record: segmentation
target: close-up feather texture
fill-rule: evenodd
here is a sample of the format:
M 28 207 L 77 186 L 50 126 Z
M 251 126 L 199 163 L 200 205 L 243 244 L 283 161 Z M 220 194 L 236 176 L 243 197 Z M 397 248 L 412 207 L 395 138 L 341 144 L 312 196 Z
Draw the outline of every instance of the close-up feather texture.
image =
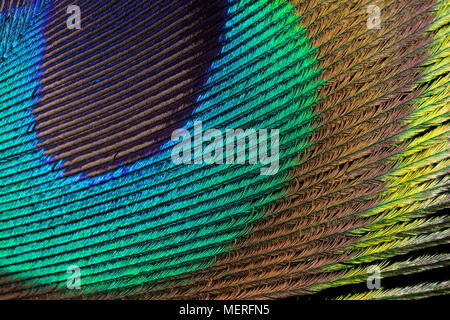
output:
M 113 0 L 0 0 L 0 299 L 236 299 L 322 298 L 355 300 L 414 299 L 449 294 L 450 238 L 450 216 L 446 213 L 450 200 L 450 75 L 450 1 L 441 0 Z M 208 163 L 201 160 L 208 139 L 194 142 L 192 162 L 173 162 L 174 134 L 179 128 L 195 137 L 200 122 L 203 130 L 256 130 L 259 144 L 269 141 L 277 166 L 251 161 L 252 143 L 244 143 L 248 163 Z M 381 276 L 381 287 L 371 289 L 365 286 L 373 266 Z M 68 288 L 69 270 L 80 268 L 80 287 Z M 69 27 L 73 5 L 80 10 L 78 29 Z M 394 280 L 410 275 L 409 282 Z

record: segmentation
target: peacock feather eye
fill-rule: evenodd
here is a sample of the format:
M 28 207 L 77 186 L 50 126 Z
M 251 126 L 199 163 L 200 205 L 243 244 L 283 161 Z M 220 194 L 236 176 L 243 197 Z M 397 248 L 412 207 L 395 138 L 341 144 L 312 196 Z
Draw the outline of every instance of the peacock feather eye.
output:
M 324 297 L 334 299 L 369 299 L 420 298 L 450 292 L 450 282 L 435 275 L 448 273 L 449 216 L 443 209 L 449 207 L 449 65 L 448 0 L 347 0 L 343 1 L 301 0 L 94 0 L 11 0 L 0 3 L 0 298 L 38 298 L 250 299 L 298 297 Z M 411 273 L 407 286 L 388 279 L 399 279 Z
M 75 32 L 60 22 L 64 16 L 57 10 L 50 11 L 48 23 L 45 28 L 47 47 L 43 59 L 43 73 L 40 79 L 42 88 L 40 101 L 33 107 L 40 148 L 44 149 L 46 155 L 54 155 L 55 160 L 64 160 L 65 175 L 86 173 L 91 176 L 111 170 L 158 152 L 162 144 L 170 139 L 171 132 L 180 127 L 191 114 L 202 86 L 206 81 L 211 63 L 221 53 L 219 40 L 225 20 L 227 5 L 226 1 L 218 1 L 204 7 L 201 1 L 182 1 L 178 4 L 166 5 L 155 2 L 141 3 L 134 1 L 105 1 L 101 3 L 87 3 L 83 15 L 83 27 Z

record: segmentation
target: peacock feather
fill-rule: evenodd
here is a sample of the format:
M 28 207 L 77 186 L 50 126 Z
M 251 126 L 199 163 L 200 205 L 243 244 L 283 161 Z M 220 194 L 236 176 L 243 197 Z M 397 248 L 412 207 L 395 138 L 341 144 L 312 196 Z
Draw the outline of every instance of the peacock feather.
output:
M 259 299 L 326 294 L 330 299 L 408 299 L 450 293 L 450 282 L 418 276 L 420 282 L 401 287 L 383 288 L 383 280 L 406 275 L 426 275 L 430 271 L 446 272 L 449 265 L 450 219 L 443 209 L 449 206 L 450 160 L 450 77 L 450 3 L 445 0 L 193 0 L 77 0 L 2 0 L 0 10 L 0 297 L 20 299 L 68 298 L 201 299 Z M 244 163 L 223 160 L 230 155 L 217 132 L 240 129 L 256 133 L 243 143 Z M 174 162 L 175 131 L 189 137 L 189 158 Z M 382 287 L 364 288 L 372 269 L 380 274 Z M 69 288 L 68 279 L 72 270 L 80 270 L 81 287 Z M 73 5 L 80 10 L 79 27 L 69 27 Z M 208 149 L 214 155 L 212 163 L 204 160 Z M 345 289 L 363 283 L 358 292 Z M 212 134 L 209 144 L 204 132 Z M 263 161 L 265 152 L 272 162 Z M 232 142 L 231 151 L 240 149 Z

